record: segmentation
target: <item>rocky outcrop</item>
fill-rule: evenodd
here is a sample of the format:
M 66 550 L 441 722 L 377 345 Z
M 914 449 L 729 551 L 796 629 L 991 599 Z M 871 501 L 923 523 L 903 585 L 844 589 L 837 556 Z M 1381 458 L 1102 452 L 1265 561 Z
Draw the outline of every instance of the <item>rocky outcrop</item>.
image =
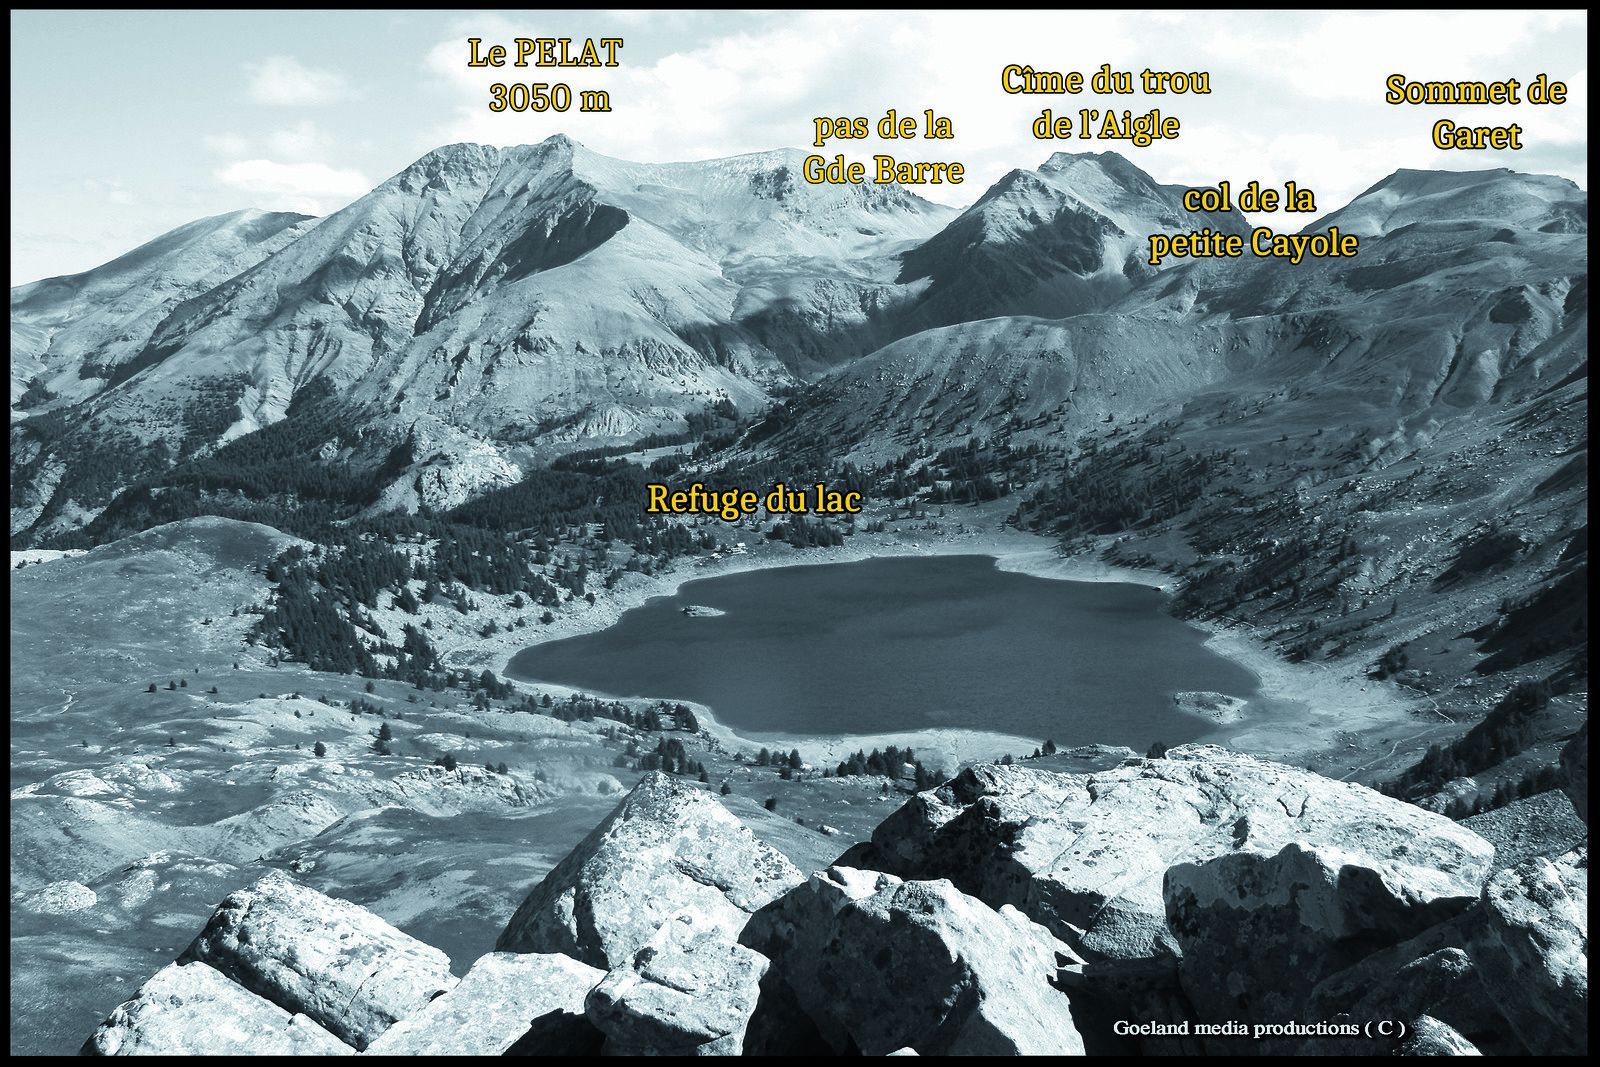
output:
M 908 1047 L 921 1055 L 1082 1054 L 1083 1048 L 1066 994 L 1050 985 L 1066 947 L 1011 907 L 995 911 L 957 890 L 948 880 L 907 882 L 888 874 L 835 867 L 814 876 L 761 913 L 747 931 L 746 940 L 772 957 L 774 970 L 834 1052 L 885 1055 Z
M 606 1037 L 606 1051 L 615 1054 L 690 1055 L 737 1054 L 743 1050 L 748 1025 L 757 1007 L 768 960 L 737 941 L 752 914 L 803 879 L 789 859 L 759 840 L 709 792 L 659 772 L 646 775 L 611 814 L 529 894 L 502 934 L 497 947 L 509 951 L 560 951 L 611 971 L 588 997 L 587 1017 Z
M 1179 985 L 1177 957 L 1163 955 L 1131 960 L 1109 960 L 1066 964 L 1058 971 L 1057 984 L 1072 996 L 1073 1013 L 1089 1055 L 1201 1055 L 1205 1045 L 1189 1031 L 1195 1015 Z M 1160 1027 L 1160 1033 L 1118 1034 L 1116 1023 L 1134 1020 Z
M 356 1051 L 302 1014 L 293 1014 L 237 985 L 205 963 L 170 964 L 148 980 L 131 999 L 119 1006 L 85 1043 L 82 1054 L 102 1056 L 131 1055 L 350 1055 Z
M 1320 1037 L 1307 1040 L 1297 1048 L 1299 1055 L 1397 1055 L 1410 1034 L 1410 1026 L 1404 1032 L 1391 1026 L 1367 1030 L 1367 1023 L 1392 1023 L 1421 1018 L 1430 1019 L 1479 1052 L 1461 1030 L 1481 1031 L 1503 1046 L 1503 1020 L 1487 1000 L 1471 959 L 1463 949 L 1452 947 L 1433 952 L 1394 970 L 1375 976 L 1374 985 L 1345 1010 L 1331 1018 L 1311 1011 L 1306 1018 L 1353 1025 L 1360 1036 Z M 1448 1016 L 1454 1021 L 1448 1023 L 1437 1016 Z M 1292 1051 L 1292 1044 L 1286 1042 L 1284 1051 Z
M 629 961 L 615 968 L 588 996 L 588 1018 L 606 1035 L 605 1054 L 681 1056 L 737 1055 L 743 1052 L 746 1030 L 759 1001 L 761 980 L 769 965 L 766 957 L 728 939 L 725 929 L 692 912 L 670 917 Z
M 1483 1056 L 1482 1052 L 1461 1034 L 1449 1025 L 1425 1015 L 1412 1019 L 1408 1027 L 1408 1036 L 1398 1043 L 1393 1054 L 1399 1056 Z
M 785 856 L 759 840 L 709 792 L 656 771 L 646 776 L 608 818 L 536 886 L 515 913 L 496 944 L 501 951 L 563 953 L 596 967 L 609 968 L 627 965 L 670 916 L 692 912 L 734 941 L 752 914 L 804 878 Z
M 1483 784 L 1473 777 L 1459 776 L 1446 781 L 1436 792 L 1415 799 L 1413 802 L 1423 809 L 1443 815 L 1454 807 L 1463 805 L 1470 810 L 1474 802 L 1483 790 Z
M 559 954 L 492 953 L 478 960 L 456 986 L 388 1029 L 365 1049 L 368 1055 L 504 1055 L 514 1048 L 523 1054 L 576 1055 L 597 1053 L 601 1037 L 584 1017 L 584 1003 L 589 991 L 605 977 L 604 972 Z
M 1174 864 L 1198 863 L 1239 852 L 1271 854 L 1296 841 L 1366 857 L 1361 862 L 1404 883 L 1439 879 L 1471 895 L 1489 872 L 1493 850 L 1486 842 L 1452 822 L 1366 788 L 1210 746 L 1181 746 L 1159 759 L 1134 759 L 1103 773 L 1064 775 L 1013 766 L 986 766 L 966 769 L 943 788 L 916 796 L 875 830 L 870 845 L 851 850 L 839 863 L 857 862 L 909 878 L 948 878 L 960 889 L 995 907 L 1010 903 L 1091 958 L 1134 958 L 1175 951 L 1162 896 L 1163 878 Z
M 1320 981 L 1312 991 L 1304 1014 L 1307 1020 L 1365 1023 L 1374 1020 L 1400 1021 L 1424 1015 L 1461 1033 L 1472 1045 L 1488 1054 L 1526 1054 L 1526 1050 L 1510 1031 L 1467 948 L 1483 924 L 1481 909 L 1474 909 L 1453 920 L 1433 926 L 1410 940 L 1383 949 Z M 1315 1037 L 1295 1049 L 1290 1041 L 1284 1047 L 1309 1055 L 1372 1055 L 1396 1053 L 1404 1041 L 1404 1034 L 1376 1032 L 1338 1039 Z
M 445 958 L 362 909 L 273 874 L 225 899 L 180 962 L 159 972 L 93 1034 L 84 1050 L 92 1054 L 280 1052 L 290 1054 L 787 1055 L 1244 1054 L 1442 1055 L 1583 1053 L 1587 1046 L 1587 845 L 1551 860 L 1536 856 L 1491 876 L 1493 847 L 1460 825 L 1365 789 L 1212 748 L 1191 747 L 1099 772 L 1067 774 L 1013 766 L 978 767 L 910 801 L 849 855 L 924 877 L 837 864 L 805 881 L 785 858 L 757 840 L 707 791 L 663 775 L 647 775 L 614 812 L 533 890 L 501 937 L 502 950 L 479 959 L 457 983 Z M 1204 1025 L 1252 1026 L 1252 1030 L 1207 1032 Z
M 1582 726 L 1562 750 L 1560 756 L 1560 779 L 1563 790 L 1570 799 L 1580 818 L 1587 825 L 1587 729 L 1588 723 L 1587 718 Z
M 1530 1052 L 1536 1055 L 1581 1055 L 1587 1052 L 1587 950 L 1588 854 L 1587 843 L 1553 862 L 1538 857 L 1500 872 L 1483 888 L 1483 927 L 1471 946 L 1482 976 L 1498 1007 Z
M 1482 868 L 1476 865 L 1446 871 L 1389 862 L 1366 853 L 1318 845 L 1290 844 L 1271 854 L 1240 850 L 1199 863 L 1176 864 L 1165 873 L 1166 916 L 1183 953 L 1179 979 L 1200 1020 L 1220 1022 L 1280 1023 L 1302 1020 L 1313 986 L 1324 977 L 1356 962 L 1377 948 L 1402 942 L 1466 910 L 1476 899 Z
M 275 872 L 225 898 L 180 961 L 203 961 L 241 986 L 288 1011 L 304 1014 L 355 1048 L 364 1049 L 394 1023 L 416 1011 L 456 984 L 445 954 L 406 935 L 362 907 L 325 896 Z
M 94 907 L 98 902 L 98 896 L 92 889 L 76 881 L 63 880 L 50 883 L 33 892 L 19 897 L 16 902 L 22 909 L 39 914 L 66 914 Z

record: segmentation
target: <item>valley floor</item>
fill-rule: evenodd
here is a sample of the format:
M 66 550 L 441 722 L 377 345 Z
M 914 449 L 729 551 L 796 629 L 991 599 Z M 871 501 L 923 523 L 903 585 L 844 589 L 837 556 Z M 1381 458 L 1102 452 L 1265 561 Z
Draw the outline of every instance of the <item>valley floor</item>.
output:
M 285 870 L 314 888 L 360 903 L 455 959 L 473 959 L 532 884 L 599 821 L 638 777 L 637 757 L 677 739 L 704 768 L 710 789 L 727 783 L 726 805 L 804 869 L 823 867 L 896 808 L 911 784 L 870 776 L 822 779 L 812 769 L 790 781 L 750 757 L 773 739 L 743 738 L 700 714 L 701 735 L 637 730 L 603 718 L 569 721 L 499 702 L 481 710 L 463 690 L 419 691 L 404 683 L 309 671 L 250 641 L 251 611 L 271 594 L 261 569 L 293 540 L 267 527 L 214 518 L 163 526 L 78 556 L 32 559 L 12 576 L 12 1052 L 69 1053 L 158 961 L 173 958 L 223 894 L 271 869 Z M 1107 565 L 1091 555 L 1062 559 L 1050 540 L 1006 528 L 1001 501 L 855 536 L 838 548 L 796 549 L 749 532 L 744 555 L 684 558 L 655 576 L 632 574 L 592 605 L 577 597 L 560 608 L 551 624 L 482 635 L 482 625 L 509 608 L 486 595 L 469 617 L 441 606 L 430 634 L 449 665 L 498 672 L 527 644 L 603 629 L 629 609 L 692 580 L 759 568 L 932 554 L 986 554 L 1003 568 L 1048 578 L 1171 586 L 1170 575 Z M 1256 633 L 1237 627 L 1215 630 L 1211 647 L 1257 673 L 1263 697 L 1210 739 L 1360 781 L 1408 761 L 1442 729 L 1423 698 L 1361 676 L 1357 665 L 1287 664 Z M 861 748 L 911 744 L 930 767 L 1031 752 L 1042 740 L 943 729 L 912 736 L 793 738 L 813 769 Z M 1081 771 L 1116 764 L 1128 750 L 1090 748 L 1044 758 L 1037 766 Z M 520 684 L 518 693 L 541 692 L 564 698 L 562 687 Z M 393 755 L 375 751 L 385 730 L 393 731 Z M 460 769 L 440 768 L 441 753 L 454 753 Z

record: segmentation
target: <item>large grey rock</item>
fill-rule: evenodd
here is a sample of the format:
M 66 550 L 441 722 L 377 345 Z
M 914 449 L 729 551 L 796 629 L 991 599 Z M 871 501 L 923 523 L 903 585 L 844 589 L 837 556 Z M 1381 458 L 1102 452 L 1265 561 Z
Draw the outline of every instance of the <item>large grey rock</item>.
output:
M 1401 1020 L 1423 1014 L 1458 1031 L 1477 1048 L 1492 1055 L 1526 1054 L 1526 1049 L 1514 1035 L 1483 984 L 1467 947 L 1483 926 L 1482 908 L 1475 908 L 1454 919 L 1429 928 L 1413 938 L 1374 953 L 1320 981 L 1312 991 L 1304 1016 L 1313 1021 L 1352 1020 L 1361 1023 L 1377 1020 Z M 1297 1051 L 1310 1055 L 1336 1054 L 1359 1055 L 1386 1054 L 1396 1049 L 1396 1036 L 1375 1034 L 1340 1040 L 1318 1038 L 1306 1041 Z
M 943 880 L 907 882 L 888 874 L 836 867 L 816 875 L 761 913 L 748 927 L 744 941 L 772 958 L 774 972 L 835 1052 L 883 1056 L 908 1047 L 923 1055 L 1081 1054 L 1084 1050 L 1066 995 L 1051 984 L 1066 947 L 1011 907 L 997 912 Z
M 228 895 L 181 959 L 204 961 L 242 986 L 289 1011 L 303 1013 L 351 1045 L 362 1050 L 398 1020 L 408 1016 L 456 984 L 445 954 L 399 931 L 365 908 L 323 895 L 274 871 L 253 885 Z
M 103 1056 L 126 1055 L 350 1055 L 356 1051 L 301 1014 L 292 1014 L 236 984 L 205 963 L 169 964 L 144 983 L 135 996 L 114 1010 L 82 1047 L 82 1054 Z
M 692 911 L 669 918 L 631 960 L 613 969 L 588 997 L 588 1017 L 607 1037 L 605 1052 L 609 1055 L 649 1055 L 680 1056 L 738 1055 L 744 1051 L 745 1033 L 759 999 L 761 982 L 769 961 L 754 950 L 729 941 L 725 930 Z
M 500 936 L 497 949 L 516 952 L 559 952 L 604 969 L 624 965 L 649 941 L 667 918 L 686 911 L 725 931 L 726 940 L 734 941 L 752 913 L 804 879 L 787 857 L 760 841 L 710 793 L 656 771 L 645 776 L 616 809 L 531 891 Z
M 1199 862 L 1241 850 L 1272 853 L 1295 841 L 1359 853 L 1405 882 L 1408 870 L 1439 872 L 1474 892 L 1490 870 L 1492 847 L 1449 820 L 1360 786 L 1211 746 L 1180 746 L 1159 759 L 1134 759 L 1105 772 L 1066 775 L 1015 766 L 982 766 L 965 770 L 947 785 L 913 798 L 875 830 L 870 845 L 847 854 L 858 862 L 908 878 L 949 878 L 960 889 L 996 907 L 1010 903 L 1092 958 L 1132 958 L 1173 951 L 1162 898 L 1163 877 L 1173 864 Z
M 1450 1025 L 1422 1014 L 1409 1022 L 1407 1035 L 1392 1053 L 1397 1056 L 1483 1056 L 1482 1051 Z
M 1476 926 L 1481 923 L 1481 911 L 1472 909 L 1455 918 L 1428 928 L 1410 939 L 1380 949 L 1333 973 L 1317 984 L 1308 1003 L 1308 1018 L 1325 1019 L 1337 1014 L 1346 1013 L 1371 992 L 1392 982 L 1395 975 L 1411 962 L 1447 949 L 1465 948 Z
M 1562 788 L 1571 801 L 1580 819 L 1587 825 L 1587 729 L 1588 723 L 1587 718 L 1578 731 L 1562 750 L 1560 756 L 1560 769 Z
M 584 1017 L 584 1002 L 591 989 L 605 977 L 604 972 L 560 954 L 492 953 L 479 959 L 456 986 L 388 1029 L 367 1047 L 365 1055 L 503 1055 L 515 1047 L 527 1054 L 576 1054 L 599 1051 L 600 1036 Z
M 1057 985 L 1070 994 L 1074 1019 L 1084 1040 L 1087 1055 L 1135 1055 L 1160 1056 L 1204 1054 L 1204 1044 L 1190 1032 L 1194 1015 L 1180 988 L 1177 957 L 1163 955 L 1127 960 L 1107 960 L 1066 964 L 1058 970 Z M 1134 1020 L 1158 1025 L 1160 1033 L 1119 1034 L 1117 1024 Z
M 1483 889 L 1484 924 L 1471 949 L 1486 989 L 1531 1053 L 1538 1055 L 1581 1055 L 1587 1052 L 1587 843 L 1553 862 L 1539 857 L 1499 872 Z
M 1460 1031 L 1464 1028 L 1485 1031 L 1493 1038 L 1505 1029 L 1503 1019 L 1486 998 L 1470 956 L 1461 948 L 1449 947 L 1414 960 L 1395 971 L 1381 976 L 1348 1010 L 1328 1019 L 1314 1010 L 1307 1018 L 1356 1024 L 1363 1032 L 1358 1036 L 1307 1039 L 1298 1049 L 1301 1055 L 1394 1055 L 1413 1035 L 1409 1024 L 1404 1033 L 1388 1028 L 1373 1027 L 1369 1032 L 1366 1024 L 1401 1023 L 1422 1017 L 1440 1025 L 1473 1048 L 1473 1054 L 1482 1054 Z
M 1165 875 L 1165 896 L 1169 925 L 1181 948 L 1180 982 L 1201 1021 L 1237 1021 L 1268 1024 L 1303 1021 L 1313 987 L 1324 978 L 1355 963 L 1378 948 L 1411 939 L 1430 927 L 1460 914 L 1474 903 L 1480 882 L 1476 866 L 1445 871 L 1322 845 L 1289 844 L 1272 854 L 1241 850 L 1200 862 L 1176 864 Z

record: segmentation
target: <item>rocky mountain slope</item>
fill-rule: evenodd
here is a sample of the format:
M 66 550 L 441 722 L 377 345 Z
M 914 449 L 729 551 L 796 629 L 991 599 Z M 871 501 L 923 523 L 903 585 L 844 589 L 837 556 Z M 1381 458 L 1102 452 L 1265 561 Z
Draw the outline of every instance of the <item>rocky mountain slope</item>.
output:
M 1496 171 L 1470 176 L 1401 171 L 1306 230 L 1335 225 L 1367 233 L 1355 258 L 1308 260 L 1296 266 L 1252 256 L 1181 262 L 1090 306 L 993 318 L 993 313 L 962 316 L 956 325 L 902 340 L 820 378 L 805 408 L 816 407 L 816 420 L 797 424 L 797 437 L 818 425 L 837 426 L 865 452 L 930 431 L 934 440 L 1001 433 L 1024 440 L 1062 440 L 1111 418 L 1192 411 L 1196 423 L 1215 416 L 1224 395 L 1271 401 L 1255 424 L 1293 431 L 1314 404 L 1326 431 L 1417 425 L 1483 409 L 1513 410 L 1549 392 L 1582 385 L 1587 333 L 1586 195 L 1566 180 Z M 1187 228 L 1239 229 L 1234 218 L 1188 217 Z M 1081 181 L 1084 163 L 1045 169 Z M 905 257 L 912 264 L 945 238 L 942 234 Z M 1142 217 L 1176 226 L 1170 206 Z M 970 208 L 968 216 L 1006 201 L 1003 196 Z M 1018 237 L 1033 256 L 1049 246 Z M 1007 252 L 1005 261 L 1021 270 L 1027 259 Z M 967 278 L 960 287 L 970 293 L 979 283 Z
M 511 458 L 585 439 L 626 439 L 683 426 L 683 417 L 721 398 L 751 410 L 776 386 L 874 347 L 893 332 L 892 312 L 916 287 L 896 283 L 900 248 L 931 234 L 950 213 L 895 186 L 810 186 L 799 179 L 801 154 L 782 152 L 689 164 L 642 165 L 607 159 L 561 137 L 508 150 L 456 144 L 430 153 L 346 208 L 310 226 L 285 218 L 275 239 L 265 240 L 266 223 L 194 224 L 79 279 L 51 279 L 13 292 L 13 386 L 36 416 L 19 426 L 15 441 L 29 465 L 13 478 L 35 507 L 13 513 L 14 523 L 31 524 L 56 493 L 94 508 L 118 487 L 84 488 L 112 451 L 136 461 L 117 481 L 282 420 L 313 383 L 340 396 L 350 422 L 381 439 L 380 451 L 417 435 L 445 439 L 452 452 L 470 451 L 475 441 Z M 249 256 L 233 250 L 240 232 L 257 236 Z
M 899 186 L 813 186 L 801 180 L 802 153 L 782 151 L 690 164 L 638 164 L 602 157 L 562 136 L 509 150 L 457 144 L 434 151 L 347 208 L 199 273 L 186 227 L 127 257 L 184 282 L 180 300 L 140 301 L 140 292 L 55 278 L 14 292 L 13 390 L 25 419 L 14 429 L 13 530 L 36 542 L 75 528 L 139 478 L 305 411 L 308 396 L 336 395 L 355 444 L 353 462 L 408 488 L 452 458 L 466 494 L 514 481 L 529 463 L 586 442 L 623 441 L 684 428 L 686 418 L 719 401 L 758 411 L 772 395 L 928 326 L 1020 312 L 1058 317 L 1105 307 L 1151 276 L 1137 252 L 1148 234 L 1184 223 L 1177 188 L 1160 186 L 1118 155 L 1055 155 L 1036 171 L 1013 171 L 965 213 L 927 203 Z M 404 471 L 379 470 L 397 446 L 414 454 Z M 73 329 L 41 351 L 51 327 L 71 314 Z M 84 277 L 125 278 L 120 261 Z M 1208 224 L 1236 231 L 1236 218 L 1207 216 Z M 393 497 L 414 508 L 416 492 Z
M 1401 169 L 1357 196 L 1351 204 L 1312 223 L 1309 232 L 1336 225 L 1344 232 L 1365 236 L 1390 233 L 1406 226 L 1442 220 L 1473 220 L 1490 226 L 1537 230 L 1548 233 L 1581 233 L 1587 230 L 1587 196 L 1570 181 L 1549 176 L 1520 174 L 1505 167 L 1491 170 L 1448 172 Z
M 306 1054 L 967 1054 L 1584 1054 L 1587 1049 L 1587 840 L 1566 854 L 1497 866 L 1494 847 L 1466 828 L 1366 789 L 1202 745 L 1083 776 L 999 766 L 971 768 L 942 788 L 915 797 L 833 865 L 808 877 L 750 833 L 708 792 L 659 773 L 646 776 L 614 812 L 530 893 L 491 952 L 454 977 L 445 958 L 361 909 L 275 874 L 228 896 L 186 951 L 113 1012 L 83 1046 L 87 1054 L 266 1052 Z M 1573 749 L 1566 784 L 1586 811 L 1586 747 Z
M 1181 580 L 1180 608 L 1193 616 L 1254 628 L 1293 659 L 1357 665 L 1429 694 L 1433 715 L 1474 723 L 1519 679 L 1551 680 L 1559 693 L 1551 722 L 1540 730 L 1542 758 L 1582 720 L 1587 620 L 1576 589 L 1587 569 L 1587 282 L 1586 195 L 1566 180 L 1491 171 L 1463 175 L 1399 172 L 1307 230 L 1334 223 L 1364 234 L 1358 257 L 1290 266 L 1257 258 L 1181 263 L 1130 290 L 1107 309 L 1056 319 L 1010 316 L 952 325 L 907 337 L 825 375 L 786 406 L 781 427 L 734 450 L 737 463 L 778 462 L 820 440 L 854 463 L 903 463 L 908 483 L 945 448 L 969 447 L 992 483 L 1020 498 L 1013 521 L 1058 536 L 1070 552 L 1106 552 L 1115 562 L 1173 570 Z M 930 505 L 942 482 L 902 501 L 910 509 Z
M 1157 272 L 1147 265 L 1150 235 L 1208 227 L 1221 233 L 1246 234 L 1249 227 L 1237 213 L 1186 212 L 1182 204 L 1183 186 L 1162 186 L 1117 153 L 1055 153 L 1037 170 L 1012 170 L 944 229 L 904 255 L 901 278 L 931 280 L 928 288 L 918 299 L 911 317 L 921 326 L 931 327 L 1008 315 L 1029 315 L 1057 318 L 1103 309 Z
M 13 1050 L 62 1052 L 125 1000 L 90 1043 L 94 1051 L 355 1051 L 1235 1051 L 1195 1022 L 1390 1018 L 1408 1027 L 1390 1042 L 1274 1033 L 1254 1051 L 1573 1051 L 1586 993 L 1586 820 L 1587 338 L 1586 194 L 1565 180 L 1506 172 L 1399 172 L 1320 220 L 1363 235 L 1355 260 L 1178 262 L 1147 272 L 1136 252 L 1150 231 L 1198 225 L 1165 188 L 1116 155 L 1062 156 L 1007 177 L 961 213 L 894 189 L 807 186 L 795 152 L 687 164 L 626 164 L 558 138 L 523 148 L 443 147 L 326 220 L 247 213 L 194 223 L 96 271 L 13 290 L 12 541 L 37 562 L 13 575 L 12 812 Z M 657 460 L 679 481 L 848 476 L 869 493 L 849 550 L 860 555 L 1010 523 L 1071 554 L 1169 574 L 1176 612 L 1268 645 L 1289 659 L 1404 701 L 1383 734 L 1353 732 L 1306 762 L 1389 793 L 1213 749 L 976 768 L 904 805 L 891 779 L 785 776 L 684 727 L 608 718 L 480 685 L 546 616 L 565 634 L 603 625 L 723 545 L 703 527 L 638 526 L 633 488 Z M 271 604 L 282 627 L 314 624 L 391 665 L 408 626 L 424 627 L 441 663 L 432 676 L 366 678 L 310 670 L 262 619 Z M 732 796 L 657 777 L 605 814 L 668 742 L 687 743 Z M 640 443 L 615 476 L 546 463 L 578 448 Z M 301 548 L 304 589 L 338 589 L 288 605 L 280 552 Z M 324 919 L 348 933 L 349 955 L 299 950 Z M 1190 1023 L 1188 1034 L 1116 1035 L 1115 1017 Z M 717 532 L 789 553 L 756 524 Z M 1284 752 L 1247 722 L 1234 746 Z M 411 568 L 450 556 L 438 591 Z M 1576 808 L 1548 790 L 1559 759 Z
M 316 220 L 301 215 L 248 210 L 195 221 L 172 231 L 100 267 L 78 275 L 48 279 L 14 288 L 11 297 L 12 405 L 22 410 L 83 400 L 135 374 L 155 332 L 178 306 L 248 269 L 305 234 Z
M 13 427 L 12 536 L 33 545 L 74 532 L 120 494 L 221 443 L 277 424 L 303 466 L 336 463 L 378 483 L 383 506 L 447 505 L 515 480 L 548 456 L 577 446 L 677 431 L 714 401 L 757 412 L 773 393 L 815 380 L 781 446 L 822 441 L 867 459 L 976 436 L 1069 449 L 1130 419 L 1175 419 L 1165 432 L 1203 450 L 1240 402 L 1250 407 L 1249 444 L 1278 435 L 1290 449 L 1364 450 L 1400 434 L 1440 453 L 1473 445 L 1467 423 L 1586 396 L 1586 194 L 1567 180 L 1502 171 L 1396 173 L 1306 229 L 1335 224 L 1364 238 L 1357 258 L 1286 263 L 1253 257 L 1143 265 L 1148 234 L 1200 227 L 1241 233 L 1238 216 L 1184 213 L 1178 187 L 1161 186 L 1117 154 L 1055 154 L 1038 169 L 1012 171 L 959 214 L 894 187 L 807 185 L 796 152 L 775 152 L 700 163 L 638 164 L 604 158 L 562 137 L 503 151 L 465 144 L 439 148 L 326 221 L 249 214 L 193 224 L 79 279 L 53 279 L 14 291 L 13 394 L 19 419 Z M 335 397 L 341 434 L 333 446 L 307 415 Z

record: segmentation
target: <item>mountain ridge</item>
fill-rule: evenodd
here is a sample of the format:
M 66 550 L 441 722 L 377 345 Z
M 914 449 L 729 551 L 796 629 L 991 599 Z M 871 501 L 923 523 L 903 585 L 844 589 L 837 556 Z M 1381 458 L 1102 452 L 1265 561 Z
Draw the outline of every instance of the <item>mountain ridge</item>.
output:
M 1190 348 L 1190 332 L 1211 316 L 1325 316 L 1412 289 L 1411 307 L 1379 316 L 1390 323 L 1422 312 L 1431 278 L 1454 270 L 1512 279 L 1577 240 L 1582 193 L 1565 180 L 1506 172 L 1395 172 L 1327 218 L 1378 231 L 1364 261 L 1281 270 L 1268 263 L 1190 262 L 1152 271 L 1140 251 L 1150 232 L 1198 224 L 1178 194 L 1117 153 L 1053 153 L 1037 169 L 1008 171 L 964 211 L 932 204 L 899 187 L 811 186 L 798 179 L 799 150 L 779 150 L 706 161 L 648 164 L 611 159 L 559 134 L 536 144 L 501 148 L 462 143 L 434 149 L 329 217 L 226 215 L 219 219 L 284 219 L 275 245 L 260 244 L 229 278 L 191 268 L 187 286 L 153 308 L 109 302 L 74 327 L 85 339 L 44 364 L 36 353 L 47 322 L 74 314 L 45 281 L 13 290 L 14 465 L 13 533 L 40 539 L 93 515 L 107 500 L 72 489 L 101 446 L 78 430 L 34 416 L 77 411 L 79 424 L 98 423 L 149 472 L 284 420 L 296 395 L 323 379 L 380 456 L 420 434 L 439 445 L 425 465 L 468 453 L 485 456 L 454 492 L 477 493 L 586 439 L 610 442 L 678 431 L 695 412 L 725 401 L 753 413 L 779 393 L 828 377 L 876 375 L 872 362 L 970 337 L 1001 345 L 1007 332 L 1102 313 L 1136 317 L 1147 343 L 1172 353 Z M 1061 401 L 1105 400 L 1075 426 L 1216 380 L 1189 356 L 1151 364 L 1153 392 L 1062 394 L 1048 375 L 1034 384 L 1037 414 Z M 1482 315 L 1525 320 L 1518 336 L 1554 336 L 1571 282 L 1555 280 L 1524 296 L 1502 283 Z M 1468 237 L 1494 203 L 1513 209 L 1494 231 L 1530 235 L 1467 248 Z M 1229 212 L 1203 221 L 1227 232 L 1246 232 L 1243 218 Z M 183 241 L 183 227 L 142 247 L 146 258 Z M 1048 329 L 1090 337 L 1094 319 Z M 385 499 L 420 502 L 397 482 Z M 1247 344 L 1272 348 L 1278 327 Z M 1477 257 L 1437 272 L 1427 263 Z M 126 256 L 95 270 L 113 278 Z M 399 476 L 408 485 L 425 472 L 416 465 Z

